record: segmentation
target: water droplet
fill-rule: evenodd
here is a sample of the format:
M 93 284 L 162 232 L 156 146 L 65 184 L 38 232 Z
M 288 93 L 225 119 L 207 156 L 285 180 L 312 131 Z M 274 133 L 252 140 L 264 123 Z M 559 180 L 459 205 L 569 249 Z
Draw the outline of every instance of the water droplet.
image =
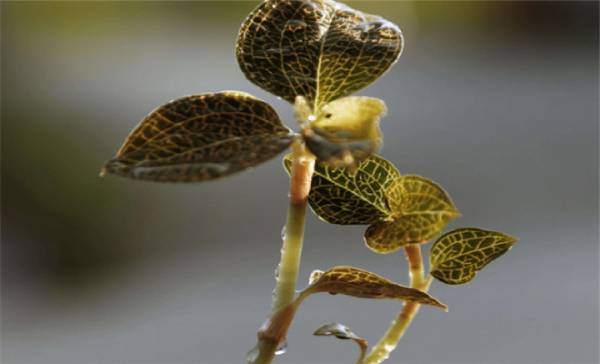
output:
M 286 239 L 286 227 L 285 224 L 282 228 L 281 233 L 281 239 L 284 240 Z
M 280 265 L 281 264 L 278 264 L 274 271 L 274 276 L 276 281 L 280 280 L 279 279 Z
M 313 270 L 310 275 L 309 280 L 309 284 L 312 284 L 316 282 L 324 273 L 322 270 Z
M 284 342 L 280 343 L 275 352 L 275 355 L 283 355 L 287 350 L 287 341 L 282 341 Z
M 311 122 L 315 121 L 318 118 L 313 114 L 312 114 L 308 116 L 308 121 Z
M 259 353 L 259 348 L 257 343 L 252 349 L 247 352 L 246 357 L 246 361 L 248 364 L 252 364 L 257 358 Z

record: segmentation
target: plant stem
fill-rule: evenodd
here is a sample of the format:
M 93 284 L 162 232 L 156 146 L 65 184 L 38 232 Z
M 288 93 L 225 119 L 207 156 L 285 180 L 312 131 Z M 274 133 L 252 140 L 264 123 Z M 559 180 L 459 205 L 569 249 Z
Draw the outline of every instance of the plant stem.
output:
M 278 266 L 278 275 L 273 297 L 271 319 L 294 300 L 296 290 L 296 286 L 300 265 L 304 231 L 306 206 L 313 173 L 315 160 L 313 155 L 307 151 L 301 141 L 296 140 L 293 145 L 292 162 L 288 210 L 280 262 Z M 258 353 L 256 359 L 248 361 L 254 364 L 270 364 L 278 347 L 286 337 L 271 337 L 262 331 L 258 332 L 259 341 L 257 345 Z
M 390 324 L 389 328 L 379 341 L 373 348 L 367 357 L 362 364 L 380 364 L 389 357 L 390 353 L 394 350 L 419 310 L 421 304 L 414 302 L 406 301 L 402 309 L 395 319 Z M 404 250 L 409 265 L 410 285 L 413 288 L 419 289 L 426 292 L 431 284 L 431 278 L 425 279 L 423 264 L 420 245 L 416 244 L 408 244 Z

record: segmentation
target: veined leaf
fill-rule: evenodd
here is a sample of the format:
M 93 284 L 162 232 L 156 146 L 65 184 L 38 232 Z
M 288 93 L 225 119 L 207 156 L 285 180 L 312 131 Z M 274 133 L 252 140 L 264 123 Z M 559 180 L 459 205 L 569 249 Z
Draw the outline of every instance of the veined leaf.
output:
M 334 169 L 323 163 L 316 164 L 309 196 L 309 203 L 314 212 L 323 220 L 329 223 L 346 225 L 359 224 L 370 224 L 386 218 L 390 213 L 385 192 L 394 180 L 400 176 L 400 172 L 389 162 L 380 156 L 372 156 L 358 165 L 353 173 L 346 169 Z M 284 165 L 289 174 L 291 164 L 291 160 L 289 155 L 284 158 Z
M 390 207 L 394 215 L 399 217 L 412 214 L 441 214 L 453 216 L 458 216 L 459 213 L 446 191 L 436 183 L 423 177 L 415 175 L 404 175 L 393 183 L 388 192 Z
M 391 212 L 391 221 L 383 221 L 375 222 L 366 229 L 364 237 L 366 245 L 375 252 L 384 254 L 393 252 L 407 244 L 418 243 L 423 243 L 440 233 L 447 223 L 460 215 L 447 193 L 439 186 L 433 182 L 420 176 L 406 175 L 395 180 L 387 191 L 388 201 Z
M 326 324 L 317 329 L 312 335 L 319 336 L 333 336 L 339 339 L 344 340 L 353 340 L 359 346 L 360 350 L 360 356 L 356 363 L 361 363 L 363 358 L 365 357 L 366 351 L 368 347 L 368 342 L 363 338 L 359 336 L 354 333 L 346 326 L 342 324 L 338 323 L 329 323 L 331 324 Z
M 431 273 L 434 277 L 443 282 L 449 284 L 463 284 L 468 282 L 474 278 L 477 272 L 485 267 L 489 263 L 505 253 L 511 248 L 516 241 L 516 239 L 500 232 L 488 231 L 476 228 L 460 228 L 452 231 L 443 235 L 431 246 L 430 253 L 430 261 Z
M 373 273 L 357 268 L 346 266 L 338 266 L 330 269 L 324 273 L 304 291 L 303 295 L 321 292 L 327 292 L 331 294 L 341 294 L 360 298 L 381 299 L 397 299 L 411 301 L 446 309 L 446 306 L 428 294 L 417 289 L 406 287 Z
M 241 26 L 236 47 L 237 59 L 241 69 L 248 79 L 260 87 L 293 103 L 296 96 L 305 96 L 315 111 L 330 101 L 350 94 L 370 84 L 385 72 L 399 57 L 403 43 L 401 31 L 397 26 L 380 17 L 363 13 L 331 0 L 267 0 L 260 4 L 247 18 Z
M 358 96 L 350 96 L 334 100 L 321 108 L 316 115 L 315 120 L 303 129 L 304 139 L 309 150 L 316 156 L 317 160 L 326 162 L 332 168 L 350 167 L 354 168 L 361 162 L 379 150 L 382 144 L 382 137 L 379 125 L 380 118 L 385 115 L 387 109 L 384 102 L 377 98 Z
M 291 144 L 293 136 L 290 130 L 282 124 L 276 112 L 266 103 L 247 93 L 230 91 L 184 97 L 170 102 L 153 111 L 134 129 L 118 152 L 116 157 L 106 163 L 102 171 L 130 178 L 164 182 L 196 182 L 222 177 L 252 167 L 272 158 L 284 150 Z

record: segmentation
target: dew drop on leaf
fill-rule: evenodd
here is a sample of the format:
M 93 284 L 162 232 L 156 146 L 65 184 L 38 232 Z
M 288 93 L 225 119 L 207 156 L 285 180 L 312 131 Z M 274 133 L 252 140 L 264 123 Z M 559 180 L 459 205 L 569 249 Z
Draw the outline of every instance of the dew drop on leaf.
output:
M 322 276 L 324 272 L 321 270 L 313 270 L 310 275 L 309 280 L 309 284 L 311 284 L 311 285 L 315 282 Z

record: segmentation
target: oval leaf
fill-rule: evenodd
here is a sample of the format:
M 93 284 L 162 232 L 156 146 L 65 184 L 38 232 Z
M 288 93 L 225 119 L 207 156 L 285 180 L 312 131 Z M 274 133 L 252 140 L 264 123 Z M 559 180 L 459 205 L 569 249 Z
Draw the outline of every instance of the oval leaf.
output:
M 423 177 L 415 175 L 405 175 L 393 182 L 388 191 L 388 196 L 390 207 L 394 215 L 398 217 L 414 214 L 442 214 L 454 217 L 458 216 L 459 214 L 450 197 L 444 189 L 433 181 Z
M 116 157 L 105 164 L 103 171 L 125 177 L 162 182 L 194 182 L 208 180 L 228 175 L 252 167 L 272 158 L 287 148 L 291 144 L 293 136 L 290 130 L 282 124 L 276 112 L 266 103 L 246 93 L 229 91 L 184 97 L 170 102 L 153 111 L 134 129 L 118 152 Z
M 477 271 L 481 270 L 489 263 L 505 253 L 511 248 L 517 239 L 502 233 L 493 231 L 488 231 L 476 228 L 460 228 L 452 231 L 443 235 L 431 246 L 430 253 L 430 259 L 431 273 L 434 277 L 443 282 L 449 284 L 460 284 L 467 283 L 475 277 Z
M 330 101 L 350 94 L 370 84 L 384 73 L 399 57 L 403 43 L 401 31 L 397 26 L 382 18 L 364 13 L 330 0 L 268 0 L 260 4 L 247 18 L 241 26 L 236 47 L 236 55 L 240 68 L 249 80 L 264 89 L 293 103 L 296 96 L 304 96 L 316 110 Z
M 345 225 L 362 224 L 370 224 L 386 218 L 391 212 L 388 206 L 385 192 L 394 180 L 400 176 L 400 172 L 389 162 L 380 156 L 372 156 L 359 164 L 355 171 L 351 172 L 347 169 L 335 169 L 322 162 L 316 164 L 309 196 L 309 203 L 314 212 L 323 220 L 328 223 Z M 290 155 L 284 158 L 284 165 L 289 174 L 291 164 Z
M 447 309 L 447 306 L 443 304 L 428 294 L 415 288 L 406 287 L 373 273 L 357 268 L 346 266 L 336 266 L 325 272 L 311 285 L 304 291 L 308 294 L 323 292 L 327 292 L 331 294 L 341 294 L 360 298 L 383 299 L 397 299 L 417 302 L 421 304 L 431 305 L 440 308 Z
M 437 184 L 423 177 L 412 175 L 406 175 L 395 180 L 387 191 L 388 201 L 391 212 L 390 217 L 392 221 L 381 221 L 374 223 L 367 228 L 364 237 L 366 245 L 375 252 L 384 254 L 394 252 L 407 244 L 418 243 L 423 243 L 440 233 L 449 222 L 460 215 L 447 193 Z
M 329 323 L 331 324 L 326 324 L 317 329 L 312 335 L 319 336 L 334 336 L 339 339 L 344 340 L 352 340 L 357 343 L 360 349 L 360 355 L 359 359 L 357 363 L 361 362 L 365 355 L 368 347 L 368 342 L 363 338 L 359 336 L 354 333 L 346 326 L 342 324 L 338 323 Z

